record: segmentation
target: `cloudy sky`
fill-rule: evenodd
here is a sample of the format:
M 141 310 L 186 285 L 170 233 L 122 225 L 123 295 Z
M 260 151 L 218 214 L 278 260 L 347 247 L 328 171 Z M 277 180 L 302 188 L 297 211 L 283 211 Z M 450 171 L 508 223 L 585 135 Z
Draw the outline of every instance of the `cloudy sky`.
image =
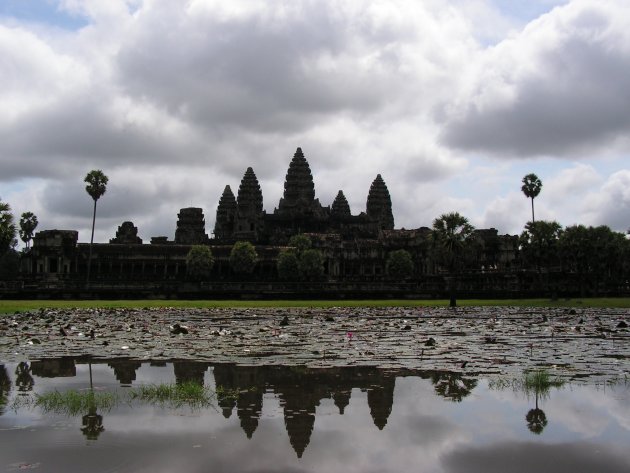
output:
M 296 147 L 301 146 L 310 164 L 321 204 L 330 205 L 339 189 L 343 189 L 354 214 L 364 211 L 369 185 L 379 172 L 390 189 L 397 229 L 429 226 L 442 212 L 459 211 L 479 228 L 496 227 L 500 233 L 519 233 L 531 217 L 530 204 L 520 191 L 522 176 L 534 171 L 545 184 L 536 202 L 536 218 L 554 219 L 563 224 L 606 225 L 625 232 L 630 224 L 630 1 L 622 0 L 184 0 L 2 0 L 0 8 L 0 196 L 18 215 L 29 209 L 38 215 L 41 229 L 79 229 L 81 241 L 89 241 L 92 205 L 82 180 L 90 169 L 102 169 L 110 178 L 108 190 L 98 204 L 96 241 L 107 241 L 125 219 L 134 221 L 145 241 L 160 234 L 173 238 L 179 208 L 194 206 L 204 209 L 208 234 L 213 230 L 217 202 L 226 183 L 236 192 L 246 168 L 252 165 L 261 183 L 266 211 L 272 212 L 281 197 L 286 170 Z

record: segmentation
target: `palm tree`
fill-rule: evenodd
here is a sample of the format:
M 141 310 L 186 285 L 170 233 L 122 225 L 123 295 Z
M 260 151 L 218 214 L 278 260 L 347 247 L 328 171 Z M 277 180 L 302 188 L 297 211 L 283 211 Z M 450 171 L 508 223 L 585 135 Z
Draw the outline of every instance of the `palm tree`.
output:
M 33 236 L 35 230 L 38 225 L 38 220 L 36 216 L 31 212 L 23 212 L 19 224 L 20 228 L 19 233 L 21 239 L 26 245 L 26 249 L 28 250 L 30 246 L 30 241 L 32 240 Z
M 99 198 L 106 192 L 106 188 L 108 181 L 108 177 L 100 170 L 92 170 L 85 177 L 84 182 L 89 183 L 86 187 L 86 191 L 92 198 L 94 202 L 93 211 L 93 218 L 91 236 L 89 251 L 89 256 L 87 268 L 87 284 L 89 284 L 90 276 L 92 253 L 93 240 L 94 234 L 96 210 L 96 205 Z
M 474 228 L 465 217 L 456 212 L 444 214 L 434 220 L 433 225 L 433 239 L 439 256 L 451 275 L 450 291 L 450 306 L 454 307 L 456 304 L 455 285 L 452 277 L 456 270 L 461 268 L 462 257 L 465 250 L 468 245 L 472 240 Z
M 523 185 L 521 188 L 522 191 L 527 198 L 531 198 L 532 212 L 532 222 L 535 222 L 534 213 L 534 198 L 538 196 L 542 188 L 542 181 L 535 175 L 537 174 L 529 173 L 522 179 Z
M 16 230 L 10 205 L 1 201 L 0 202 L 0 257 L 6 252 L 14 247 L 16 243 L 15 238 Z

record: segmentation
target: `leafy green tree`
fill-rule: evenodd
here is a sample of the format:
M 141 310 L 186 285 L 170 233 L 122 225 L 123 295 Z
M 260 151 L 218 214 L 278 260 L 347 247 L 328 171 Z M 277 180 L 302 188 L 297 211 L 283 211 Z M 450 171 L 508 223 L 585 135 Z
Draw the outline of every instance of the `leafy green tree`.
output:
M 92 198 L 94 203 L 93 206 L 93 218 L 91 236 L 89 251 L 89 256 L 87 268 L 87 282 L 89 285 L 91 266 L 93 241 L 95 225 L 96 209 L 97 202 L 106 191 L 108 181 L 108 177 L 100 170 L 91 170 L 86 176 L 83 181 L 87 183 L 86 191 Z
M 214 258 L 211 249 L 205 245 L 193 245 L 187 254 L 186 261 L 187 273 L 191 278 L 199 280 L 208 278 L 210 276 L 214 263 Z
M 461 272 L 463 265 L 463 257 L 465 252 L 473 241 L 474 227 L 469 223 L 468 219 L 456 212 L 444 214 L 434 220 L 432 232 L 435 252 L 439 262 L 447 269 L 451 276 L 449 287 L 450 299 L 450 307 L 456 306 L 456 287 L 455 274 Z
M 229 259 L 231 268 L 234 273 L 241 275 L 245 275 L 252 274 L 258 260 L 258 256 L 254 247 L 250 242 L 240 241 L 235 243 L 231 251 Z
M 324 259 L 322 254 L 319 250 L 313 249 L 305 249 L 299 257 L 299 271 L 302 278 L 308 281 L 315 281 L 321 279 L 324 274 Z
M 608 226 L 588 227 L 581 225 L 575 225 L 566 228 L 559 237 L 557 244 L 560 259 L 564 273 L 574 274 L 577 276 L 580 295 L 585 295 L 585 284 L 590 284 L 597 293 L 601 282 L 607 287 L 614 287 L 622 284 L 626 277 L 626 256 L 629 243 L 623 234 L 612 231 Z
M 9 204 L 0 201 L 0 255 L 2 255 L 14 248 L 17 242 L 15 238 L 16 234 L 16 227 L 14 223 L 14 218 Z
M 283 251 L 279 254 L 277 263 L 278 275 L 280 279 L 290 281 L 296 281 L 300 279 L 299 261 L 295 250 L 291 249 L 288 249 Z
M 312 248 L 312 242 L 310 238 L 303 234 L 292 236 L 288 244 L 291 248 L 285 250 L 279 255 L 277 265 L 280 279 L 297 281 L 298 280 L 314 281 L 322 279 L 324 272 L 324 257 L 321 251 Z
M 412 258 L 409 252 L 403 249 L 392 251 L 389 255 L 386 264 L 386 270 L 389 276 L 398 280 L 403 280 L 408 278 L 413 275 L 414 266 Z
M 36 216 L 31 212 L 23 212 L 19 224 L 20 229 L 19 232 L 20 239 L 25 243 L 26 249 L 30 249 L 30 242 L 33 238 L 34 232 L 38 225 L 38 220 Z
M 310 249 L 312 247 L 312 243 L 311 239 L 307 236 L 303 234 L 298 234 L 290 238 L 289 243 L 289 247 L 294 247 L 299 255 L 306 250 Z
M 562 232 L 562 227 L 557 221 L 539 221 L 537 222 L 528 222 L 524 230 L 519 238 L 519 244 L 524 263 L 530 267 L 535 266 L 538 268 L 544 267 L 548 268 L 559 264 L 558 251 L 557 243 Z
M 521 188 L 522 191 L 526 197 L 531 199 L 532 215 L 532 222 L 535 222 L 534 213 L 534 198 L 538 196 L 542 188 L 542 182 L 535 174 L 531 173 L 523 177 L 522 182 L 523 184 Z

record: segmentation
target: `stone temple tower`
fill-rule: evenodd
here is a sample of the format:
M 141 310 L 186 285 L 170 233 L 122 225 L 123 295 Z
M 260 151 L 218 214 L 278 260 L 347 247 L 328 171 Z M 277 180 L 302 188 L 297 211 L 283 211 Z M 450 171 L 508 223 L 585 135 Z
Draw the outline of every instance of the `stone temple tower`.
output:
M 237 213 L 237 204 L 236 199 L 229 185 L 227 185 L 224 190 L 219 202 L 217 209 L 214 233 L 215 238 L 222 240 L 228 239 L 232 239 L 234 234 L 234 229 Z
M 387 186 L 379 173 L 373 182 L 372 182 L 367 199 L 366 212 L 369 218 L 377 222 L 379 230 L 390 230 L 394 228 L 394 220 L 392 210 L 391 198 Z
M 256 241 L 263 229 L 263 198 L 260 186 L 256 176 L 252 168 L 248 167 L 245 173 L 238 190 L 236 220 L 235 237 L 240 240 Z
M 298 147 L 290 164 L 286 175 L 283 198 L 280 199 L 278 210 L 280 214 L 291 214 L 308 212 L 312 212 L 315 207 L 321 207 L 315 197 L 315 191 L 313 179 L 309 165 L 303 154 L 302 149 Z
M 191 208 L 182 208 L 179 213 L 175 235 L 175 243 L 187 245 L 204 244 L 208 243 L 208 237 L 205 231 L 205 220 L 202 208 Z
M 351 213 L 349 205 L 347 200 L 342 190 L 339 191 L 332 205 L 331 210 L 331 216 L 334 217 L 341 218 L 350 217 Z

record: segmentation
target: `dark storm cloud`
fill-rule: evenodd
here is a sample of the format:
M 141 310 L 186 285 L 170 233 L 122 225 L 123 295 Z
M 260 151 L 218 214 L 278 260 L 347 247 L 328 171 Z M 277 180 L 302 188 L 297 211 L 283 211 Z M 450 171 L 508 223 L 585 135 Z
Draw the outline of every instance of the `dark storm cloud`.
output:
M 48 176 L 63 177 L 73 172 L 77 165 L 83 165 L 87 161 L 97 161 L 110 167 L 123 166 L 132 162 L 137 165 L 155 164 L 175 159 L 185 152 L 189 160 L 200 160 L 204 153 L 202 147 L 193 142 L 181 143 L 172 139 L 156 137 L 156 131 L 132 122 L 120 123 L 109 111 L 108 104 L 104 104 L 105 96 L 99 97 L 77 97 L 75 102 L 68 100 L 64 105 L 24 116 L 10 128 L 0 129 L 0 154 L 12 158 L 5 161 L 1 179 L 6 180 L 20 176 L 44 177 Z
M 596 472 L 619 473 L 630 471 L 630 459 L 619 451 L 604 445 L 583 443 L 546 445 L 537 443 L 523 442 L 507 442 L 502 444 L 495 444 L 489 447 L 465 448 L 458 450 L 446 455 L 444 459 L 445 472 L 490 473 L 503 473 L 508 471 L 512 473 L 529 473 L 535 471 L 553 471 L 559 473 L 591 473 Z
M 463 149 L 487 151 L 499 155 L 530 157 L 534 155 L 569 156 L 585 156 L 599 147 L 613 145 L 616 139 L 627 138 L 630 125 L 630 89 L 627 84 L 630 71 L 630 54 L 625 26 L 616 15 L 620 13 L 628 17 L 628 10 L 619 12 L 608 3 L 600 8 L 579 2 L 569 7 L 556 10 L 544 20 L 538 20 L 515 39 L 507 41 L 494 51 L 490 51 L 484 65 L 490 72 L 482 73 L 461 115 L 450 117 L 443 134 L 444 142 L 450 146 Z M 492 101 L 482 98 L 497 95 Z M 500 96 L 507 90 L 509 98 Z

